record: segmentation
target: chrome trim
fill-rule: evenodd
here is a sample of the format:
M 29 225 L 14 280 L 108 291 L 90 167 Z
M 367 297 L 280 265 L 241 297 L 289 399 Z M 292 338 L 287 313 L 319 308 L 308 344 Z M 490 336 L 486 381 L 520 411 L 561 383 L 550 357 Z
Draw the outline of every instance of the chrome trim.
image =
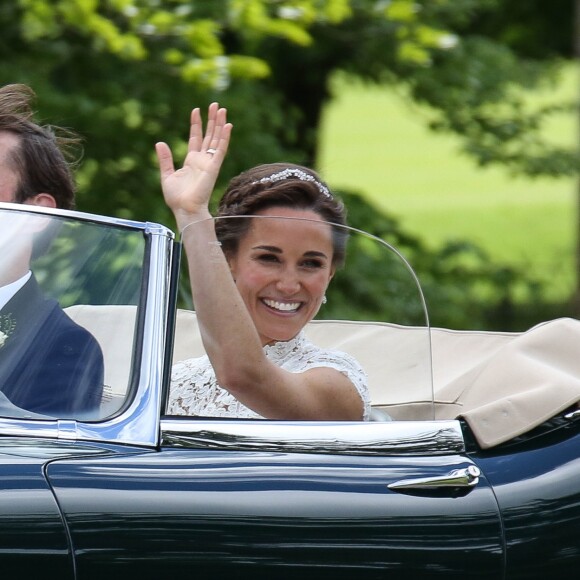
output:
M 50 439 L 60 439 L 113 442 L 134 445 L 154 447 L 159 444 L 159 427 L 164 358 L 167 338 L 166 333 L 169 315 L 168 308 L 169 300 L 171 263 L 173 259 L 173 233 L 162 226 L 149 228 L 151 239 L 149 261 L 150 270 L 146 292 L 147 298 L 143 331 L 143 347 L 137 392 L 131 404 L 120 415 L 101 421 L 89 422 L 28 417 L 12 418 L 0 417 L 0 434 L 10 436 L 39 437 Z M 66 212 L 62 210 L 57 213 L 74 217 L 79 217 L 77 212 Z M 95 221 L 118 224 L 119 220 L 104 219 Z M 141 229 L 146 230 L 145 224 L 137 224 Z M 23 206 L 16 205 L 16 209 L 22 210 Z
M 147 222 L 142 224 L 144 228 L 145 234 L 156 235 L 168 235 L 173 239 L 175 238 L 175 234 L 170 230 L 164 226 L 156 223 L 151 222 Z
M 161 418 L 161 445 L 195 449 L 204 449 L 355 455 L 446 455 L 466 452 L 463 435 L 458 421 L 405 421 L 356 423 L 352 422 L 302 422 L 207 420 L 188 418 Z
M 141 222 L 120 218 L 95 214 L 73 210 L 69 210 L 39 206 L 26 205 L 14 203 L 0 202 L 0 210 L 5 209 L 14 211 L 36 213 L 48 214 L 53 216 L 71 218 L 81 221 L 90 221 L 90 222 L 123 227 L 140 230 L 153 234 L 162 234 L 174 239 L 175 235 L 173 231 L 162 225 L 149 222 Z
M 576 410 L 570 412 L 564 415 L 564 418 L 570 421 L 573 421 L 580 418 L 580 409 L 576 409 Z
M 76 441 L 77 437 L 77 423 L 75 420 L 59 419 L 58 422 L 58 438 Z
M 78 439 L 92 440 L 96 439 L 145 446 L 157 446 L 159 442 L 159 434 L 160 412 L 165 351 L 168 338 L 166 334 L 169 316 L 168 308 L 170 287 L 170 276 L 173 247 L 172 241 L 166 236 L 162 226 L 158 234 L 151 234 L 150 259 L 150 268 L 147 291 L 147 300 L 142 340 L 143 347 L 139 372 L 139 383 L 136 395 L 128 408 L 120 415 L 99 423 L 77 423 Z
M 38 438 L 58 438 L 59 429 L 58 428 L 58 420 L 51 419 L 45 420 L 21 418 L 12 418 L 0 417 L 0 433 L 4 436 L 20 436 Z
M 395 491 L 402 490 L 424 490 L 444 488 L 470 488 L 474 487 L 478 484 L 481 473 L 480 469 L 474 465 L 470 465 L 464 468 L 454 470 L 448 474 L 443 476 L 402 480 L 389 484 L 388 488 Z

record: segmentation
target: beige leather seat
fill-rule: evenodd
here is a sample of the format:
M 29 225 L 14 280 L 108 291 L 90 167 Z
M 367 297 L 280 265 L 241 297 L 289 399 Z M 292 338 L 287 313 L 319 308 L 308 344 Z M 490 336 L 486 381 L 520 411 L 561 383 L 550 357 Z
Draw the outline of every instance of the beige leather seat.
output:
M 580 357 L 576 354 L 580 343 L 580 320 L 558 319 L 537 326 L 524 333 L 461 331 L 432 328 L 430 334 L 423 328 L 370 322 L 312 321 L 305 330 L 315 344 L 344 351 L 356 357 L 367 373 L 373 406 L 386 412 L 395 420 L 451 419 L 461 416 L 467 420 L 480 444 L 485 447 L 496 445 L 528 430 L 580 401 Z M 113 412 L 124 398 L 128 386 L 133 347 L 136 310 L 134 306 L 98 306 L 78 305 L 65 310 L 72 318 L 91 332 L 100 343 L 105 357 L 105 380 L 109 397 L 103 402 L 103 413 Z M 194 312 L 178 310 L 173 361 L 202 355 L 203 349 Z M 430 347 L 433 361 L 433 393 L 431 392 Z

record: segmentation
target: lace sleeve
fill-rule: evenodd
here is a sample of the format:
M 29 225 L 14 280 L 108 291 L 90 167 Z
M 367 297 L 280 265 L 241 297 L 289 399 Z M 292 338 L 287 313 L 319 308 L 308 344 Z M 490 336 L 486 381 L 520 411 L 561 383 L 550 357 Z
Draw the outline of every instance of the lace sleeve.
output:
M 304 361 L 304 368 L 301 370 L 307 370 L 312 368 L 327 367 L 332 368 L 342 373 L 352 382 L 360 396 L 363 403 L 363 420 L 368 421 L 370 417 L 371 404 L 368 386 L 368 378 L 364 370 L 355 358 L 348 354 L 340 351 L 326 350 L 319 350 L 311 357 Z
M 226 390 L 217 385 L 215 374 L 207 356 L 184 360 L 173 365 L 169 398 L 166 414 L 175 415 L 202 416 L 207 417 L 252 418 L 261 419 L 261 416 L 245 406 Z
M 207 355 L 196 359 L 189 359 L 175 364 L 172 369 L 171 386 L 167 412 L 172 415 L 187 415 L 247 418 L 263 418 L 252 410 L 246 407 L 228 392 L 217 384 L 215 376 Z M 353 356 L 340 351 L 321 349 L 306 341 L 302 334 L 288 342 L 280 342 L 264 347 L 266 354 L 271 361 L 289 372 L 298 373 L 314 368 L 325 367 L 332 368 L 343 374 L 353 383 L 363 403 L 363 421 L 369 421 L 371 406 L 367 375 Z

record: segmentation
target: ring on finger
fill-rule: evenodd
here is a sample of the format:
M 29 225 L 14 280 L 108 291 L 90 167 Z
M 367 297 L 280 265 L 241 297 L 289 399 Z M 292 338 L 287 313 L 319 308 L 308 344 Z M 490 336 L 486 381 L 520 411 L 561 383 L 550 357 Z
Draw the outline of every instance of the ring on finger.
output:
M 213 156 L 217 151 L 215 148 L 208 148 L 206 152 L 208 154 Z

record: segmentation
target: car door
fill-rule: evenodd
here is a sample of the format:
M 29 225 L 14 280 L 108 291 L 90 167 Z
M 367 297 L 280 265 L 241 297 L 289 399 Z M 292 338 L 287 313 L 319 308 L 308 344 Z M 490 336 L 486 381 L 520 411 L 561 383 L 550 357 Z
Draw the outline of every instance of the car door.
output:
M 575 576 L 580 562 L 580 540 L 578 535 L 580 519 L 580 411 L 576 409 L 561 414 L 522 436 L 490 450 L 477 450 L 473 458 L 486 473 L 498 500 L 506 539 L 506 580 L 528 580 L 532 578 L 566 578 Z
M 25 579 L 49 576 L 66 580 L 74 578 L 74 559 L 72 554 L 69 535 L 57 501 L 45 476 L 45 471 L 50 462 L 67 457 L 89 456 L 105 452 L 97 446 L 73 444 L 65 441 L 51 440 L 35 437 L 20 437 L 2 436 L 0 440 L 0 567 L 4 578 Z
M 73 578 L 73 563 L 65 530 L 56 502 L 43 476 L 43 460 L 31 458 L 4 452 L 4 442 L 0 454 L 0 535 L 2 574 L 7 578 L 31 578 L 40 576 L 48 567 L 62 579 Z
M 498 579 L 503 573 L 503 536 L 497 504 L 487 481 L 466 454 L 461 427 L 458 421 L 433 421 L 429 334 L 420 290 L 409 266 L 387 243 L 350 230 L 341 237 L 348 240 L 349 263 L 379 280 L 393 298 L 382 303 L 391 325 L 360 326 L 350 321 L 314 324 L 306 330 L 315 344 L 348 352 L 368 371 L 373 402 L 398 420 L 386 422 L 298 422 L 161 416 L 159 447 L 129 456 L 53 462 L 47 473 L 70 530 L 79 580 L 130 575 L 146 578 L 198 576 L 233 578 L 440 578 L 465 577 Z M 167 352 L 168 362 L 203 353 L 191 312 L 178 312 L 173 352 Z M 347 292 L 347 302 L 354 303 L 357 289 L 337 271 L 332 283 Z M 332 318 L 343 299 L 331 296 L 321 317 Z M 372 297 L 361 283 L 359 298 L 364 307 Z M 425 420 L 409 420 L 420 414 Z
M 123 457 L 53 462 L 47 471 L 71 533 L 78 579 L 117 577 L 128 570 L 142 578 L 179 577 L 193 574 L 233 578 L 319 578 L 327 574 L 335 578 L 448 578 L 501 578 L 503 573 L 503 539 L 497 503 L 485 477 L 465 454 L 458 421 L 351 424 L 316 424 L 243 421 L 209 421 L 167 419 L 162 422 L 163 444 L 158 451 Z

